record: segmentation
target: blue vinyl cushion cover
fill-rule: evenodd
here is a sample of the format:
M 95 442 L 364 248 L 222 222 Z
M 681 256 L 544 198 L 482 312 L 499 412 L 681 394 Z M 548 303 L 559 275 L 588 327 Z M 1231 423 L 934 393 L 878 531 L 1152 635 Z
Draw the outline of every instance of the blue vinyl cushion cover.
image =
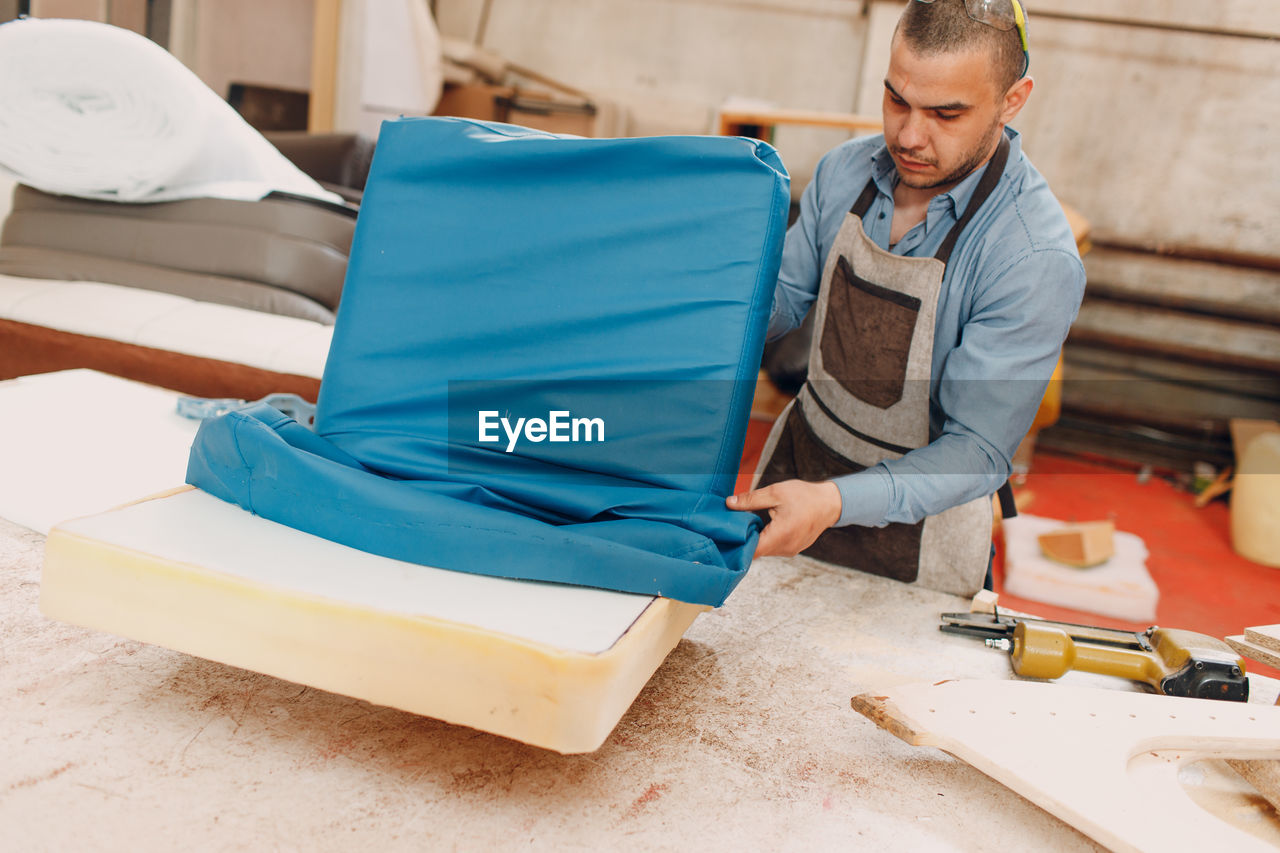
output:
M 593 586 L 719 606 L 750 565 L 761 523 L 755 515 L 725 509 L 740 460 L 790 201 L 787 176 L 772 147 L 742 138 L 579 139 L 464 119 L 399 119 L 383 124 L 363 201 L 312 433 L 269 407 L 259 406 L 204 423 L 191 450 L 187 482 L 268 518 L 359 549 L 425 565 L 498 576 Z M 554 410 L 601 418 L 603 442 L 532 441 L 480 442 L 477 413 L 546 418 Z

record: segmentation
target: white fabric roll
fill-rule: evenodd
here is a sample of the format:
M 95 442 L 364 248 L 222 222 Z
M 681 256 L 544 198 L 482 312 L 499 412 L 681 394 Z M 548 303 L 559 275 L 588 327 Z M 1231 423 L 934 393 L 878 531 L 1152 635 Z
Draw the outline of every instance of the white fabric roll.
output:
M 0 25 L 0 166 L 21 182 L 50 193 L 124 202 L 150 202 L 207 196 L 255 201 L 275 189 L 335 201 L 341 200 L 300 171 L 187 68 L 157 44 L 129 30 L 89 21 L 24 19 Z

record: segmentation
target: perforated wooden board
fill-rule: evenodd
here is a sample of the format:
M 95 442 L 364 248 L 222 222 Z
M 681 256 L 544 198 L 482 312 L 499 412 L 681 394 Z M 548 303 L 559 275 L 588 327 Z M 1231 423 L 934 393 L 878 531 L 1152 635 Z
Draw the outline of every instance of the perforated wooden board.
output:
M 1274 849 L 1196 806 L 1178 781 L 1178 768 L 1206 758 L 1280 759 L 1280 707 L 1182 698 L 1032 682 L 967 680 L 905 685 L 853 697 L 852 707 L 909 744 L 937 747 L 963 760 L 1109 847 L 1127 851 L 1214 850 L 1248 851 Z

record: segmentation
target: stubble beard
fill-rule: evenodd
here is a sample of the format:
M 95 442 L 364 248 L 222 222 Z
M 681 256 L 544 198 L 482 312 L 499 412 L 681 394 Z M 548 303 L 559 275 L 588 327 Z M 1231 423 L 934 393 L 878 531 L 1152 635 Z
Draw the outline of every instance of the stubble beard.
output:
M 959 183 L 987 159 L 994 147 L 994 141 L 997 135 L 1002 129 L 999 121 L 994 121 L 991 127 L 978 144 L 966 155 L 961 164 L 940 180 L 917 183 L 920 179 L 898 169 L 899 180 L 905 185 L 914 189 L 930 189 L 948 187 Z

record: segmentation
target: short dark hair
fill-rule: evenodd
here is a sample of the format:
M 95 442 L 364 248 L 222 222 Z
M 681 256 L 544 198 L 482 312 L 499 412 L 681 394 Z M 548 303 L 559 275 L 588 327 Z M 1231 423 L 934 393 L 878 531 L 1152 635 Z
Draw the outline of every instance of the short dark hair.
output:
M 1025 59 L 1020 37 L 1016 27 L 1005 32 L 971 19 L 965 7 L 964 0 L 937 0 L 931 4 L 910 0 L 898 23 L 896 31 L 915 52 L 927 56 L 979 48 L 987 49 L 992 57 L 991 70 L 999 95 L 1003 95 L 1023 74 Z

